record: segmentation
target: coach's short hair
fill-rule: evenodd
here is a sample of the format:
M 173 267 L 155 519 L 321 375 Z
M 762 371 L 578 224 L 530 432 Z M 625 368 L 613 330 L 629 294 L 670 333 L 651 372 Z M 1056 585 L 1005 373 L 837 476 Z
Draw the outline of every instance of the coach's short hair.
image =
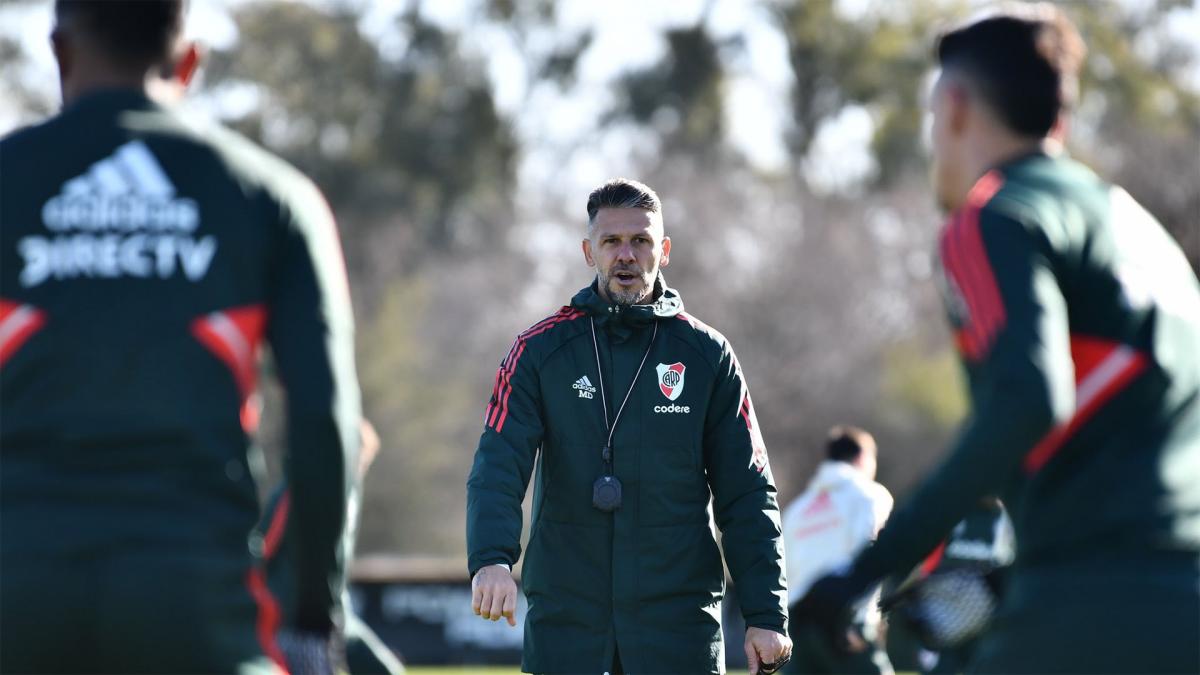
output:
M 854 462 L 862 455 L 863 451 L 869 449 L 874 453 L 876 449 L 876 444 L 872 435 L 863 429 L 847 425 L 840 425 L 831 428 L 827 435 L 826 448 L 827 458 L 835 461 Z
M 648 186 L 638 181 L 624 178 L 615 178 L 606 182 L 592 191 L 589 195 L 587 202 L 587 210 L 589 226 L 593 223 L 599 210 L 606 208 L 640 208 L 652 213 L 662 214 L 662 204 L 657 194 Z
M 186 0 L 55 0 L 56 22 L 77 29 L 93 39 L 105 54 L 121 65 L 133 67 L 145 67 L 168 60 L 174 42 L 182 30 Z
M 1086 48 L 1075 27 L 1060 9 L 1048 3 L 1006 5 L 988 15 L 946 31 L 937 38 L 935 49 L 936 59 L 943 70 L 962 74 L 1006 126 L 1020 135 L 1043 138 L 1054 128 L 1060 112 L 1073 106 L 1078 95 L 1078 72 L 1086 54 Z

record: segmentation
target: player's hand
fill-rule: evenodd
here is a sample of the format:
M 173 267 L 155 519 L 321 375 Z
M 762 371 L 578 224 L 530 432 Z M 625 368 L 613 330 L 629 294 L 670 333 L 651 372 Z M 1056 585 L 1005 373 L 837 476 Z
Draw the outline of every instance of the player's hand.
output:
M 747 627 L 745 636 L 744 649 L 747 658 L 750 675 L 768 675 L 775 672 L 785 664 L 791 657 L 792 643 L 791 639 L 781 634 L 771 630 L 754 627 Z
M 516 626 L 515 614 L 517 595 L 517 588 L 510 570 L 502 565 L 489 565 L 478 570 L 472 580 L 472 606 L 474 613 L 485 619 L 496 621 L 502 617 L 506 618 L 510 626 Z
M 862 582 L 844 574 L 831 574 L 817 580 L 802 599 L 795 605 L 797 614 L 816 624 L 826 636 L 829 645 L 837 651 L 844 654 L 861 652 L 867 648 L 865 640 L 851 626 L 850 618 L 855 605 L 864 598 L 868 589 Z

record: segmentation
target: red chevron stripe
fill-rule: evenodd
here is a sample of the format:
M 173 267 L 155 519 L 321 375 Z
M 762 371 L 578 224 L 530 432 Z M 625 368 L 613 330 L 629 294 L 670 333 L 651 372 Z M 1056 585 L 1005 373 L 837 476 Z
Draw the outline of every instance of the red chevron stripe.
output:
M 44 326 L 46 322 L 46 314 L 44 310 L 37 309 L 31 305 L 0 299 L 0 365 L 6 362 L 30 337 Z
M 1026 456 L 1022 466 L 1027 473 L 1033 473 L 1041 469 L 1097 411 L 1121 391 L 1149 365 L 1149 358 L 1125 345 L 1100 339 L 1081 336 L 1071 336 L 1072 358 L 1076 366 L 1076 411 L 1068 422 L 1053 428 Z

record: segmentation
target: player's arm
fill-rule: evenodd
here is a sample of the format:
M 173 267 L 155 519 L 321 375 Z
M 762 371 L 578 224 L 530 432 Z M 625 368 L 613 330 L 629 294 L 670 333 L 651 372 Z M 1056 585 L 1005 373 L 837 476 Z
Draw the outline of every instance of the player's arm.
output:
M 287 454 L 284 467 L 290 490 L 289 534 L 297 585 L 296 629 L 318 632 L 329 631 L 339 617 L 345 551 L 341 545 L 345 519 L 346 502 L 359 444 L 360 396 L 355 368 L 353 319 L 339 236 L 330 210 L 316 187 L 304 179 L 282 201 L 284 235 L 276 266 L 270 300 L 267 333 L 279 375 L 286 392 L 287 418 Z
M 972 392 L 972 414 L 961 429 L 945 461 L 927 477 L 909 499 L 892 514 L 875 543 L 858 557 L 852 573 L 862 583 L 874 582 L 890 572 L 909 569 L 926 556 L 983 495 L 999 493 L 1033 447 L 1070 415 L 1074 407 L 1074 373 L 1071 359 L 1067 308 L 1050 265 L 1051 247 L 1044 234 L 1009 217 L 984 210 L 977 223 L 960 223 L 960 237 L 947 236 L 942 257 L 949 278 L 961 289 L 970 315 L 956 341 L 963 359 L 977 371 Z
M 783 542 L 775 487 L 747 385 L 732 350 L 726 344 L 719 361 L 704 434 L 704 459 L 713 498 L 715 521 L 721 532 L 725 560 L 737 590 L 741 610 L 747 626 L 765 629 L 787 636 L 787 593 L 785 579 Z
M 478 615 L 495 620 L 503 616 L 513 625 L 517 589 L 509 572 L 520 556 L 520 539 L 522 524 L 522 505 L 543 433 L 540 409 L 538 378 L 532 363 L 534 357 L 519 339 L 498 370 L 492 394 L 484 416 L 485 427 L 476 450 L 473 465 L 467 481 L 467 518 L 466 527 L 469 571 L 473 585 L 473 609 Z

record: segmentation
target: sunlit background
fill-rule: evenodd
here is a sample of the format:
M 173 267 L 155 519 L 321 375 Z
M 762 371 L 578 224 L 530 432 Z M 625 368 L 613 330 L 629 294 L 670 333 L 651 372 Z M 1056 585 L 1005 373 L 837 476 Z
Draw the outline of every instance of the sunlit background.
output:
M 637 177 L 659 190 L 674 248 L 667 280 L 681 291 L 687 309 L 729 337 L 750 380 L 782 501 L 802 492 L 830 425 L 849 422 L 872 430 L 880 441 L 880 480 L 900 497 L 941 452 L 966 406 L 933 284 L 933 239 L 941 222 L 931 199 L 922 139 L 922 101 L 930 75 L 930 39 L 946 20 L 967 15 L 981 3 L 944 0 L 572 0 L 438 0 L 270 2 L 192 0 L 186 32 L 208 45 L 210 58 L 188 106 L 215 116 L 298 165 L 325 189 L 343 232 L 358 320 L 359 367 L 366 411 L 383 438 L 383 452 L 367 479 L 358 553 L 365 561 L 402 558 L 465 577 L 465 483 L 495 369 L 519 330 L 557 309 L 590 280 L 579 250 L 587 191 L 610 176 Z M 1182 243 L 1194 267 L 1200 265 L 1200 11 L 1196 3 L 1164 0 L 1063 2 L 1090 46 L 1082 100 L 1073 122 L 1071 152 L 1145 203 Z M 58 109 L 57 77 L 47 37 L 52 25 L 51 1 L 0 2 L 0 133 L 37 120 Z M 262 444 L 277 455 L 277 426 L 267 425 Z M 268 396 L 268 418 L 280 399 Z

